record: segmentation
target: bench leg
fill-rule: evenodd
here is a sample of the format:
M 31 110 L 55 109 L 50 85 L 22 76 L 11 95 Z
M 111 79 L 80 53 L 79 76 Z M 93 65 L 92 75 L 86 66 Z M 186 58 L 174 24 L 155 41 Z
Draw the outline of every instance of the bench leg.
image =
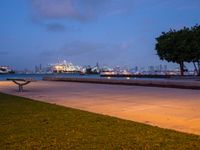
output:
M 19 92 L 23 92 L 23 86 L 21 85 L 19 85 Z

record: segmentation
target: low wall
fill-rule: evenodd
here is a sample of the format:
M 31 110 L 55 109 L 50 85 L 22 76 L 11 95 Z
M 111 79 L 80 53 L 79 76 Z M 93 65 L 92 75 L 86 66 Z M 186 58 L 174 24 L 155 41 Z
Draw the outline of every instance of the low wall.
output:
M 200 90 L 200 81 L 191 81 L 185 80 L 187 81 L 181 80 L 169 80 L 165 79 L 161 80 L 151 79 L 145 80 L 139 79 L 141 80 L 125 79 L 117 79 L 93 78 L 62 78 L 48 77 L 44 77 L 43 80 L 48 81 L 57 81 L 74 82 L 90 83 L 103 84 L 112 84 L 136 86 L 144 86 L 155 87 L 172 88 L 190 89 L 193 89 Z
M 102 74 L 99 76 L 104 77 L 131 77 L 135 78 L 133 77 L 138 78 L 170 78 L 173 76 L 169 75 L 141 75 L 127 74 Z

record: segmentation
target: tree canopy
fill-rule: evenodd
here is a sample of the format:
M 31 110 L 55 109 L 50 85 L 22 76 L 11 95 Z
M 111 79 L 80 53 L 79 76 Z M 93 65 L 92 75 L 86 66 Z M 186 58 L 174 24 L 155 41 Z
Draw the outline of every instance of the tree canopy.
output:
M 190 63 L 192 62 L 194 64 L 197 74 L 200 75 L 200 28 L 199 24 L 191 28 L 189 28 L 185 27 L 179 30 L 170 29 L 168 32 L 162 32 L 162 34 L 158 37 L 156 39 L 157 42 L 155 48 L 157 52 L 157 53 L 161 60 L 165 60 L 169 62 L 178 63 L 180 66 L 180 71 L 182 76 L 184 73 L 184 63 L 186 62 Z

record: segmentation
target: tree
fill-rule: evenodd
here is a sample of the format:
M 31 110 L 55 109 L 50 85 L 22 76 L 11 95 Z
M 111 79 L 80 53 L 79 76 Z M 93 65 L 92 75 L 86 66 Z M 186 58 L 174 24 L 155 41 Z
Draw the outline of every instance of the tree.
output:
M 190 44 L 191 50 L 190 54 L 191 58 L 191 62 L 192 62 L 195 68 L 195 72 L 196 71 L 198 76 L 200 76 L 200 25 L 197 25 L 191 28 L 192 35 L 191 38 L 192 40 Z
M 180 69 L 181 75 L 184 75 L 184 62 L 189 62 L 190 60 L 190 59 L 187 54 L 187 53 L 190 48 L 188 45 L 189 41 L 189 38 L 188 33 L 190 33 L 190 29 L 185 27 L 182 29 L 177 31 L 171 29 L 171 30 L 167 32 L 162 32 L 162 34 L 157 38 L 156 39 L 157 41 L 155 49 L 156 49 L 157 53 L 161 60 L 165 60 L 169 62 L 177 63 L 180 65 Z
M 184 27 L 184 28 L 177 31 L 171 29 L 171 30 L 167 32 L 163 32 L 158 38 L 155 39 L 157 40 L 156 47 L 157 53 L 161 60 L 165 60 L 169 62 L 172 62 L 177 63 L 180 65 L 180 69 L 181 75 L 184 75 L 184 62 L 193 63 L 195 70 L 200 77 L 200 25 L 196 25 L 195 27 L 189 28 Z

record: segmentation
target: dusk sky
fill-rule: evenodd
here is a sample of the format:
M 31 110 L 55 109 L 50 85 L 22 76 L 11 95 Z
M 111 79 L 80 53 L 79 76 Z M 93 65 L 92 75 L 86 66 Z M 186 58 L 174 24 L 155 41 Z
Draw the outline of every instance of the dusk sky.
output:
M 59 60 L 66 60 L 78 65 L 95 65 L 97 61 L 101 65 L 115 66 L 113 65 L 133 67 L 135 66 L 146 67 L 150 65 L 169 64 L 159 60 L 155 50 L 155 39 L 163 31 L 167 31 L 171 28 L 179 29 L 185 26 L 189 27 L 200 23 L 200 0 L 0 0 L 0 65 L 8 65 L 16 69 L 32 68 L 40 63 L 44 65 L 51 63 L 55 63 Z

